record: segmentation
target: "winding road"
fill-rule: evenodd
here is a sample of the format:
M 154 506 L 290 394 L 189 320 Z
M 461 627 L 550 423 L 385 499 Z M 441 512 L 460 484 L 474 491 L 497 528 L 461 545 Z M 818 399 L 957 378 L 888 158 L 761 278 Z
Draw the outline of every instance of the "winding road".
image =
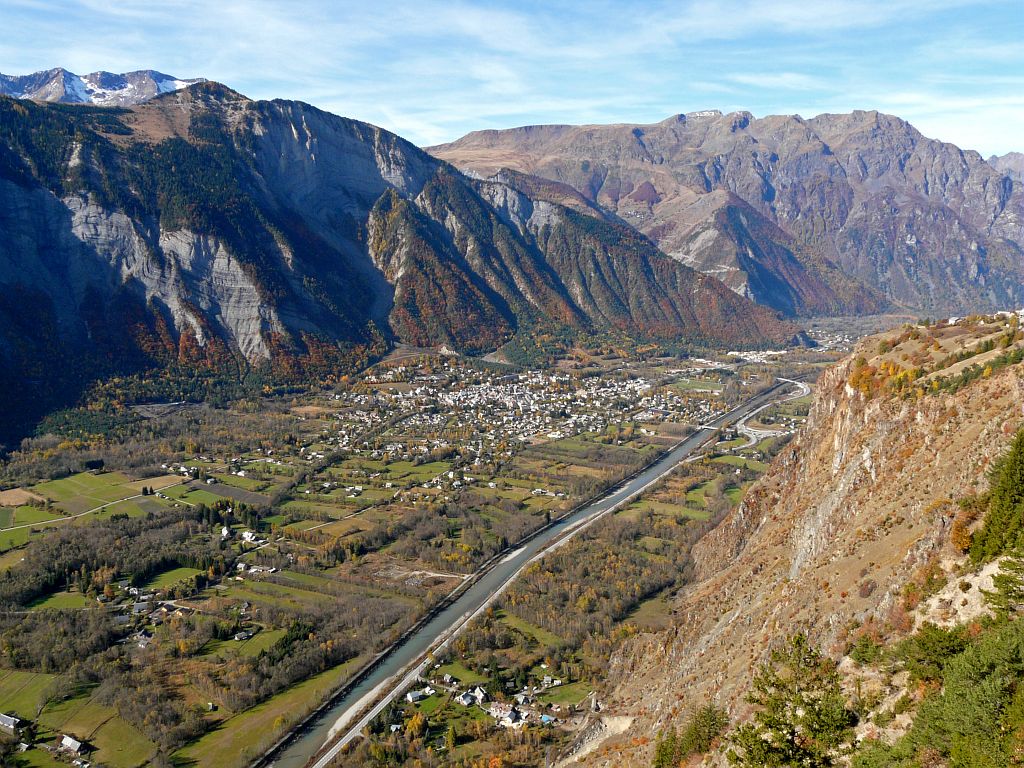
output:
M 806 394 L 809 390 L 806 384 L 780 379 L 777 384 L 701 427 L 645 468 L 596 499 L 575 509 L 507 552 L 496 557 L 455 592 L 450 602 L 417 626 L 401 640 L 382 652 L 326 706 L 287 736 L 254 764 L 254 768 L 269 766 L 276 768 L 325 768 L 344 747 L 359 736 L 364 728 L 422 674 L 430 662 L 431 655 L 444 647 L 466 627 L 471 620 L 489 607 L 526 566 L 561 546 L 602 517 L 627 503 L 677 467 L 681 462 L 706 445 L 719 428 L 736 424 L 769 406 Z M 799 393 L 790 392 L 790 385 L 797 385 Z

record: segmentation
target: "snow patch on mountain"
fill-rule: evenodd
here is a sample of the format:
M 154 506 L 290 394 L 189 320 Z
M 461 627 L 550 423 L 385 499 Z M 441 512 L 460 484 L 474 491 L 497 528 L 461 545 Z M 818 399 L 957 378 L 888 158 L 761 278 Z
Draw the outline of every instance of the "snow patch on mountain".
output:
M 142 70 L 119 74 L 100 71 L 81 76 L 61 68 L 19 76 L 0 75 L 0 94 L 19 98 L 54 102 L 92 104 L 100 106 L 131 106 L 142 103 L 160 95 L 180 90 L 196 83 L 205 82 L 204 78 L 182 79 L 152 70 Z

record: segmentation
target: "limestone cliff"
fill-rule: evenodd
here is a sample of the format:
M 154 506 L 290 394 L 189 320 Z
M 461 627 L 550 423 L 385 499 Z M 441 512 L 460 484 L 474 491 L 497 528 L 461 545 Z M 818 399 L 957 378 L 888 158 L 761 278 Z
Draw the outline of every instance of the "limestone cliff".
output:
M 869 396 L 851 384 L 865 367 L 920 350 L 921 342 L 908 342 L 881 356 L 879 344 L 899 341 L 899 333 L 864 341 L 857 353 L 820 376 L 809 421 L 740 505 L 694 548 L 696 580 L 677 596 L 675 625 L 665 632 L 641 636 L 627 643 L 611 662 L 609 712 L 636 718 L 628 731 L 589 754 L 587 765 L 648 765 L 650 745 L 661 727 L 679 724 L 686 712 L 710 700 L 728 708 L 735 721 L 747 714 L 743 694 L 757 665 L 766 659 L 769 649 L 801 629 L 829 654 L 842 655 L 850 628 L 872 616 L 884 622 L 900 610 L 897 597 L 908 579 L 930 558 L 952 558 L 947 539 L 955 507 L 947 501 L 986 487 L 986 469 L 1024 421 L 1024 367 L 1018 362 L 979 376 L 957 392 L 900 396 L 882 393 Z M 941 343 L 968 350 L 982 331 L 953 328 Z M 1000 350 L 986 351 L 981 367 Z
M 32 380 L 34 394 L 0 416 L 0 442 L 21 433 L 49 408 L 71 402 L 92 378 L 199 363 L 218 365 L 235 377 L 251 369 L 292 380 L 349 372 L 397 341 L 474 353 L 487 353 L 518 336 L 616 331 L 679 343 L 774 346 L 794 338 L 798 328 L 664 255 L 647 239 L 554 186 L 515 189 L 503 180 L 475 181 L 389 132 L 296 102 L 251 100 L 216 83 L 201 83 L 124 110 L 0 98 L 0 322 L 0 391 L 18 393 Z

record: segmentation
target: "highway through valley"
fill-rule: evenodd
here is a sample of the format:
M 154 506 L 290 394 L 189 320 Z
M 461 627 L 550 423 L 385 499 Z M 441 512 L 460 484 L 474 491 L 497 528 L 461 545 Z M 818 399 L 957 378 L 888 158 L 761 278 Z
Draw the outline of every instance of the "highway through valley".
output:
M 495 558 L 455 593 L 454 599 L 377 657 L 325 707 L 292 732 L 267 754 L 255 763 L 253 767 L 294 768 L 325 768 L 346 744 L 359 737 L 364 727 L 391 702 L 401 695 L 427 667 L 429 655 L 447 644 L 477 615 L 485 610 L 529 563 L 554 550 L 601 517 L 628 502 L 709 443 L 719 428 L 733 425 L 769 405 L 802 396 L 808 391 L 806 385 L 780 379 L 776 386 L 753 397 L 698 429 L 648 466 L 595 499 L 557 519 L 513 550 Z

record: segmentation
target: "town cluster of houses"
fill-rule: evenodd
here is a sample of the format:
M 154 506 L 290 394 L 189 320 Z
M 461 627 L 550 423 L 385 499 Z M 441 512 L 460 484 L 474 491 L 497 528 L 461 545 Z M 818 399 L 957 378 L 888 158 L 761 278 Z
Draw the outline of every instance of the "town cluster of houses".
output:
M 383 388 L 372 395 L 356 392 L 339 396 L 353 407 L 391 414 L 404 411 L 409 414 L 398 426 L 406 433 L 434 434 L 449 423 L 452 412 L 472 416 L 474 428 L 486 439 L 529 441 L 539 436 L 570 436 L 586 431 L 598 431 L 607 427 L 609 417 L 620 412 L 622 403 L 635 401 L 640 394 L 652 389 L 652 383 L 640 377 L 613 380 L 607 377 L 576 378 L 567 374 L 535 371 L 505 375 L 482 373 L 451 362 L 445 364 L 442 373 L 420 373 L 414 367 L 398 366 L 366 376 L 366 383 L 408 382 L 406 387 Z M 363 430 L 367 423 L 379 423 L 379 419 L 367 416 L 367 411 L 345 411 L 345 421 L 360 413 L 356 430 L 340 430 L 338 446 L 359 448 L 351 442 L 353 432 Z M 410 446 L 391 446 L 411 454 Z
M 511 701 L 492 701 L 485 688 L 479 685 L 463 688 L 460 680 L 451 674 L 446 673 L 432 681 L 425 681 L 423 687 L 408 691 L 405 695 L 406 703 L 415 704 L 435 695 L 439 689 L 447 690 L 455 703 L 466 707 L 477 706 L 492 717 L 498 727 L 515 729 L 530 723 L 546 725 L 557 723 L 556 715 L 539 711 L 536 707 L 536 695 L 547 689 L 558 687 L 564 684 L 562 680 L 551 675 L 544 675 L 537 685 L 528 686 L 511 696 Z M 561 706 L 554 705 L 549 709 L 555 713 L 560 712 Z

